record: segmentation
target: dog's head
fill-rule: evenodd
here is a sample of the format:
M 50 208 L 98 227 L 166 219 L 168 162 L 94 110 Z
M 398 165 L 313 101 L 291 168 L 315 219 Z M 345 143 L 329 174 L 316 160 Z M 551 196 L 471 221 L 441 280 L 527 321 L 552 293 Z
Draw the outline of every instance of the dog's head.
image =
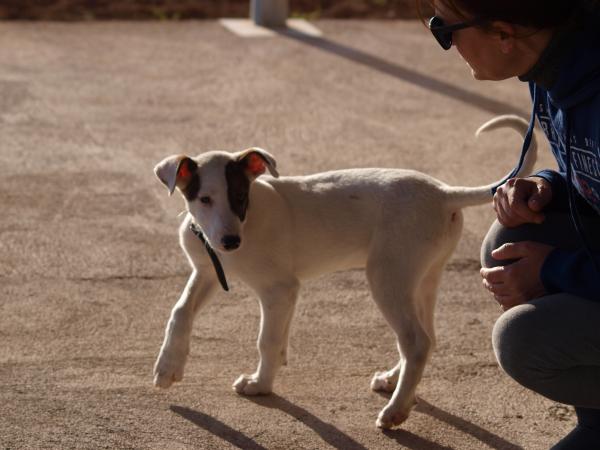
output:
M 269 153 L 257 147 L 253 147 L 237 153 L 217 152 L 208 152 L 193 158 L 183 155 L 173 155 L 166 158 L 156 165 L 154 171 L 158 178 L 168 189 L 171 195 L 177 187 L 184 198 L 189 212 L 203 231 L 212 247 L 221 251 L 234 251 L 242 245 L 242 226 L 245 220 L 249 202 L 250 187 L 253 181 L 267 170 L 275 177 L 278 177 L 275 160 Z

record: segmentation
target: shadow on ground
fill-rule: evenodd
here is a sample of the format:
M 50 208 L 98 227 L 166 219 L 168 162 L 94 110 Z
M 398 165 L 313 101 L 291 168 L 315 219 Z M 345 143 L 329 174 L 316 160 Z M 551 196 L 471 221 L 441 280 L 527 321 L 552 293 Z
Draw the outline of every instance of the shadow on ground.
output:
M 495 115 L 506 114 L 526 115 L 526 112 L 507 103 L 493 98 L 484 96 L 414 70 L 388 61 L 384 59 L 326 38 L 311 36 L 290 28 L 273 29 L 282 36 L 293 39 L 321 50 L 344 58 L 415 85 L 419 87 L 448 97 L 457 100 Z
M 295 404 L 276 394 L 272 394 L 268 396 L 250 397 L 243 397 L 248 400 L 263 407 L 279 410 L 299 421 L 311 429 L 317 434 L 328 444 L 337 449 L 352 450 L 368 450 L 351 437 L 331 424 L 322 420 L 304 408 Z M 501 450 L 522 450 L 522 448 L 483 428 L 457 416 L 449 413 L 420 398 L 415 411 L 428 415 L 464 433 L 472 436 L 490 448 Z M 180 406 L 173 405 L 169 408 L 174 412 L 203 429 L 239 448 L 255 450 L 265 448 L 249 437 L 205 413 Z M 438 444 L 404 429 L 384 430 L 384 434 L 406 448 L 416 450 L 441 450 L 453 448 Z
M 265 450 L 267 449 L 249 437 L 207 414 L 181 406 L 171 405 L 170 410 L 203 429 L 241 449 L 256 450 Z

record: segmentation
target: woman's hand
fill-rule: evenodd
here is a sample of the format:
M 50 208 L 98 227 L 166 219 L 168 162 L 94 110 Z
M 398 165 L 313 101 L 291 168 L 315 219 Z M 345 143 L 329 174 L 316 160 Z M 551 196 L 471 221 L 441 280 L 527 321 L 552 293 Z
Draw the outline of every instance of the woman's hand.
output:
M 544 219 L 544 214 L 540 212 L 550 201 L 552 197 L 552 192 L 550 183 L 544 179 L 539 177 L 531 178 L 512 178 L 498 188 L 493 198 L 494 207 L 499 222 L 506 227 L 510 228 L 518 226 L 525 223 L 542 223 Z
M 540 278 L 541 268 L 548 254 L 552 251 L 553 247 L 545 244 L 528 241 L 513 243 L 507 243 L 491 252 L 491 256 L 496 260 L 517 259 L 517 261 L 509 265 L 490 268 L 484 268 L 480 270 L 484 287 L 490 291 L 505 311 L 515 306 L 541 296 L 545 294 L 545 290 Z

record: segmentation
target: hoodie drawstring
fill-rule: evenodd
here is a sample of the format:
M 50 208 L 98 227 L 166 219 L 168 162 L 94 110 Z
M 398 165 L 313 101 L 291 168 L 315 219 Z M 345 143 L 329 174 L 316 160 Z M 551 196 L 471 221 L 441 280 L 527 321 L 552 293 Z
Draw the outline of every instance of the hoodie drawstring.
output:
M 526 154 L 529 149 L 533 135 L 533 131 L 535 123 L 535 114 L 536 110 L 538 93 L 538 88 L 534 83 L 533 90 L 532 101 L 533 105 L 528 128 L 524 139 L 520 156 L 517 166 L 504 178 L 494 186 L 491 191 L 494 195 L 498 187 L 502 185 L 511 178 L 515 177 L 521 168 L 524 162 Z

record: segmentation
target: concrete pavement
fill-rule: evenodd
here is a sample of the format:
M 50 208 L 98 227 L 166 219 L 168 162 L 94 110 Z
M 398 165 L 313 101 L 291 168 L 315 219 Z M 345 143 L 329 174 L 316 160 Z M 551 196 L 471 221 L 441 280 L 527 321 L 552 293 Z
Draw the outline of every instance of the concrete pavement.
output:
M 451 184 L 478 185 L 501 177 L 516 161 L 521 139 L 507 130 L 474 140 L 473 131 L 493 115 L 506 112 L 529 113 L 528 88 L 516 80 L 498 83 L 474 82 L 458 55 L 442 51 L 419 22 L 317 21 L 321 38 L 290 33 L 262 39 L 241 39 L 213 22 L 0 23 L 0 338 L 0 447 L 7 448 L 196 448 L 483 449 L 545 449 L 571 427 L 574 419 L 570 409 L 535 396 L 506 378 L 495 363 L 489 340 L 491 328 L 500 311 L 480 288 L 477 248 L 494 216 L 488 206 L 466 211 L 464 236 L 447 270 L 439 296 L 437 317 L 438 345 L 418 391 L 422 401 L 402 429 L 384 433 L 374 428 L 376 414 L 387 400 L 367 389 L 372 372 L 392 365 L 397 357 L 391 333 L 370 299 L 362 272 L 350 271 L 324 277 L 304 286 L 292 331 L 290 365 L 281 371 L 274 396 L 248 400 L 232 393 L 230 383 L 255 365 L 258 309 L 249 290 L 233 279 L 231 294 L 220 293 L 197 319 L 185 381 L 165 392 L 153 389 L 151 371 L 169 312 L 190 272 L 177 244 L 176 233 L 182 202 L 168 196 L 151 171 L 155 163 L 170 153 L 198 153 L 211 149 L 238 150 L 257 144 L 275 154 L 282 176 L 351 167 L 401 167 L 422 170 Z M 541 166 L 551 166 L 550 156 L 542 150 Z

